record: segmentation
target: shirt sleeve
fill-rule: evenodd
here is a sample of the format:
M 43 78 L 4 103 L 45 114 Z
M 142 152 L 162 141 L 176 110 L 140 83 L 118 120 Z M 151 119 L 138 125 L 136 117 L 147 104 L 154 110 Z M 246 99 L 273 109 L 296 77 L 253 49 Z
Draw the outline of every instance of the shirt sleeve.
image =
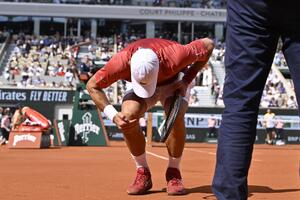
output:
M 198 39 L 198 40 L 193 41 L 190 43 L 186 45 L 185 46 L 191 50 L 196 57 L 195 61 L 205 61 L 207 62 L 209 58 L 208 52 L 206 48 L 204 43 L 203 43 L 202 39 Z
M 127 58 L 127 53 L 126 51 L 122 51 L 115 55 L 107 62 L 105 66 L 96 72 L 95 76 L 96 80 L 96 84 L 101 88 L 105 88 L 109 86 L 118 80 L 123 79 L 128 79 L 128 73 L 130 76 L 130 69 Z
M 198 65 L 201 63 L 202 66 L 204 63 L 202 62 L 207 62 L 209 58 L 207 52 L 207 51 L 202 40 L 201 39 L 199 40 L 194 41 L 187 45 L 185 47 L 191 51 L 191 53 L 190 53 L 194 59 L 194 64 L 194 65 Z M 184 79 L 187 83 L 191 83 L 192 81 L 197 75 L 199 71 L 199 67 L 190 67 L 186 72 L 184 78 Z M 200 63 L 195 63 L 196 62 L 200 62 Z
M 192 63 L 197 60 L 197 56 L 189 47 L 188 49 L 185 45 L 175 44 L 173 45 L 171 45 L 164 49 L 164 56 L 166 59 L 167 64 L 172 70 L 176 71 L 180 71 L 185 68 Z

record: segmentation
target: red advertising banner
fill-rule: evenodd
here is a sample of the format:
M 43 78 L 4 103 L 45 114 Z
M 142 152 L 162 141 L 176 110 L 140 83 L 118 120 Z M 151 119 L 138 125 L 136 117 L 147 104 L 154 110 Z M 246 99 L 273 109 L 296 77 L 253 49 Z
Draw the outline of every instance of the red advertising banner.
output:
M 11 148 L 41 148 L 41 142 L 42 132 L 40 131 L 35 132 L 31 131 L 25 132 L 27 131 L 18 132 L 20 131 L 14 131 L 10 132 L 8 147 Z

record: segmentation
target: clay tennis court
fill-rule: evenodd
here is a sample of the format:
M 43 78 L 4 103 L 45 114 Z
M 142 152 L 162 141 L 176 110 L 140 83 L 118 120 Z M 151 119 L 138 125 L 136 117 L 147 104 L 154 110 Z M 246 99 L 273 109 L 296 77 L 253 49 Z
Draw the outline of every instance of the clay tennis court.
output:
M 170 199 L 215 199 L 211 191 L 211 182 L 214 170 L 216 145 L 210 144 L 199 144 L 195 147 L 189 145 L 185 148 L 183 161 L 181 167 L 185 185 L 189 194 L 185 196 L 170 197 L 166 195 L 164 174 L 167 163 L 167 153 L 164 147 L 147 147 L 147 154 L 152 173 L 154 186 L 149 194 L 141 196 L 129 196 L 125 193 L 128 184 L 132 182 L 135 175 L 135 168 L 128 151 L 123 142 L 117 142 L 108 147 L 71 147 L 44 149 L 9 149 L 3 146 L 0 147 L 0 200 L 64 200 L 68 199 L 77 200 L 103 200 L 149 199 L 153 200 Z M 279 146 L 256 145 L 252 165 L 249 176 L 249 200 L 300 200 L 299 162 L 300 154 L 300 147 L 295 145 Z

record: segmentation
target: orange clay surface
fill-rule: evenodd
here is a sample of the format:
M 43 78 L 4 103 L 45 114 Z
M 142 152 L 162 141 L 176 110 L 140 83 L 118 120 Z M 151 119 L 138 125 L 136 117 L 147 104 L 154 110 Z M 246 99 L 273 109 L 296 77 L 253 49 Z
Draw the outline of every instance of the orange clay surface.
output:
M 165 190 L 166 185 L 164 175 L 167 164 L 167 153 L 165 147 L 147 147 L 147 156 L 153 178 L 153 188 L 148 194 L 141 196 L 127 196 L 126 189 L 135 177 L 135 166 L 126 147 L 123 142 L 117 142 L 108 147 L 72 147 L 41 149 L 9 149 L 4 146 L 0 146 L 0 200 L 123 200 L 134 199 L 138 200 L 149 199 L 153 200 L 174 199 L 215 199 L 211 191 L 211 183 L 214 170 L 216 145 L 208 144 L 186 145 L 181 165 L 183 178 L 188 194 L 184 196 L 173 197 L 166 195 Z M 278 146 L 256 145 L 249 177 L 249 200 L 300 200 L 299 162 L 300 154 L 300 146 L 296 145 Z

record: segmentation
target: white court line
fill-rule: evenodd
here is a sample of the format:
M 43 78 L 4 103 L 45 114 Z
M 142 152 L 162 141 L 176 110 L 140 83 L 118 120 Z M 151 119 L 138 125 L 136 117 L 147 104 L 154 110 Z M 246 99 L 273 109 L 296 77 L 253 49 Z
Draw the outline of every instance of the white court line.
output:
M 205 151 L 193 149 L 187 148 L 185 148 L 185 150 L 194 152 L 203 153 L 211 155 L 216 155 L 216 153 L 214 152 Z M 263 161 L 262 160 L 254 159 L 252 157 L 252 161 L 259 162 Z
M 185 148 L 185 150 L 195 152 L 207 154 L 216 156 L 215 155 L 217 154 L 214 152 L 212 152 L 199 150 L 187 148 Z M 157 154 L 147 151 L 146 152 L 146 153 L 155 157 L 165 160 L 169 160 L 167 157 L 161 156 Z M 252 160 L 252 161 L 259 162 L 260 162 L 263 160 L 253 159 Z
M 169 160 L 167 157 L 161 156 L 157 154 L 147 151 L 146 152 L 146 153 L 155 157 L 165 160 Z

